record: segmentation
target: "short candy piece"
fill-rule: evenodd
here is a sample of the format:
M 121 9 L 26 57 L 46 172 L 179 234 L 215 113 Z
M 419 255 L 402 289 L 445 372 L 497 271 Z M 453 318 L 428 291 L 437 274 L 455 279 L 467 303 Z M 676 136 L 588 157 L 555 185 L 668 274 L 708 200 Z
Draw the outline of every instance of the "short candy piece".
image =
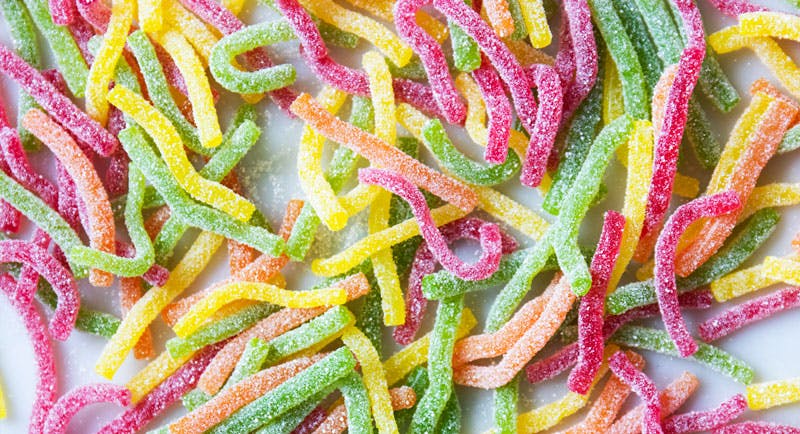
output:
M 707 431 L 715 430 L 730 421 L 735 419 L 747 409 L 748 405 L 747 401 L 743 395 L 737 394 L 722 403 L 716 408 L 703 412 L 691 412 L 672 416 L 663 422 L 664 430 L 667 433 L 681 433 Z
M 655 286 L 660 309 L 668 332 L 675 343 L 681 356 L 686 357 L 696 352 L 698 347 L 687 330 L 678 308 L 677 291 L 674 268 L 675 253 L 680 236 L 692 222 L 702 217 L 713 217 L 723 215 L 742 207 L 738 195 L 730 191 L 700 198 L 679 207 L 676 211 L 668 220 L 656 244 L 656 261 L 654 273 Z
M 709 342 L 719 339 L 747 325 L 770 317 L 785 310 L 800 306 L 800 288 L 789 288 L 751 300 L 731 308 L 701 323 L 698 328 L 699 335 L 704 341 Z
M 800 401 L 800 378 L 792 378 L 783 380 L 771 382 L 752 384 L 747 386 L 747 403 L 749 408 L 753 410 L 759 410 Z
M 67 427 L 70 421 L 75 414 L 88 405 L 96 403 L 115 403 L 123 407 L 130 405 L 130 391 L 124 387 L 111 384 L 91 384 L 89 385 L 81 386 L 72 390 L 61 397 L 50 410 L 45 425 L 45 432 L 53 434 L 63 434 L 67 432 Z

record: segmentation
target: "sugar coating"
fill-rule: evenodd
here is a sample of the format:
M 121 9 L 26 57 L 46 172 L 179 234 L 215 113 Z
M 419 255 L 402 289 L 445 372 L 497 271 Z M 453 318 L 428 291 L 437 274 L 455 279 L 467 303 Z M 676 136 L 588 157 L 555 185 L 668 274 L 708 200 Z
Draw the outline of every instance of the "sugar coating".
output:
M 735 419 L 747 409 L 748 403 L 743 394 L 737 394 L 722 403 L 714 409 L 702 412 L 691 412 L 672 416 L 663 422 L 665 432 L 676 432 L 674 433 L 705 431 L 716 429 Z
M 679 408 L 683 403 L 689 399 L 699 385 L 699 381 L 695 376 L 688 372 L 683 372 L 679 377 L 672 382 L 663 390 L 659 394 L 658 399 L 661 410 L 659 415 L 655 415 L 660 419 L 671 414 Z M 615 434 L 642 432 L 642 428 L 646 410 L 645 403 L 639 406 L 617 419 L 607 432 Z
M 130 391 L 124 387 L 111 384 L 90 384 L 73 389 L 60 397 L 50 410 L 44 428 L 47 433 L 61 434 L 66 433 L 67 426 L 74 415 L 84 407 L 97 403 L 114 403 L 122 407 L 126 407 L 130 405 Z

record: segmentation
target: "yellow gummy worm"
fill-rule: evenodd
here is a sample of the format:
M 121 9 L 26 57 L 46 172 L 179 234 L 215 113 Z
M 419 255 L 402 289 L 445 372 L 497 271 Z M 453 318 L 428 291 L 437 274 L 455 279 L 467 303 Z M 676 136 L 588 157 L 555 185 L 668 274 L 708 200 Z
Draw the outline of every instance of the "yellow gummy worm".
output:
M 636 270 L 635 275 L 636 279 L 640 281 L 647 280 L 653 278 L 654 274 L 654 261 L 652 258 L 643 264 Z
M 746 395 L 748 407 L 753 410 L 759 410 L 800 401 L 800 377 L 771 382 L 753 384 L 746 386 Z
M 138 0 L 138 18 L 141 29 L 147 33 L 153 33 L 161 31 L 163 24 L 163 17 L 162 0 Z
M 108 102 L 106 98 L 108 91 L 108 86 L 112 79 L 116 65 L 121 55 L 133 20 L 134 8 L 133 0 L 114 0 L 112 4 L 111 17 L 100 48 L 90 68 L 85 91 L 86 103 L 86 111 L 90 116 L 101 124 L 105 125 L 108 115 Z
M 194 198 L 221 210 L 242 221 L 248 221 L 256 207 L 246 199 L 218 183 L 209 180 L 199 175 L 189 161 L 180 137 L 174 127 L 166 117 L 140 96 L 121 85 L 117 85 L 108 93 L 108 100 L 122 111 L 130 116 L 145 129 L 154 140 L 166 164 L 178 183 Z
M 394 98 L 391 75 L 388 66 L 382 56 L 378 52 L 370 51 L 363 56 L 362 64 L 368 77 L 374 112 L 375 135 L 388 144 L 395 145 L 396 141 L 396 121 Z M 371 257 L 374 273 L 381 295 L 382 307 L 385 325 L 392 326 L 400 325 L 405 323 L 405 304 L 399 278 L 391 249 L 383 249 Z M 390 213 L 391 193 L 379 188 L 370 207 L 368 219 L 368 230 L 370 234 L 382 231 L 389 227 L 388 222 Z
M 774 12 L 752 12 L 739 15 L 739 31 L 743 36 L 752 37 L 773 37 L 800 41 L 800 17 L 786 13 Z
M 243 0 L 222 0 L 221 3 L 224 7 L 230 11 L 235 15 L 239 15 L 243 8 L 245 1 Z
M 0 385 L 0 420 L 5 419 L 7 416 L 7 412 L 4 394 L 3 389 L 1 383 Z
M 394 416 L 387 382 L 383 367 L 378 353 L 368 338 L 357 328 L 350 326 L 345 329 L 342 335 L 342 341 L 353 353 L 359 362 L 364 382 L 368 395 L 376 427 L 379 433 L 393 434 L 399 432 Z
M 255 282 L 234 282 L 219 286 L 199 300 L 181 318 L 172 328 L 178 337 L 185 338 L 202 326 L 206 320 L 222 307 L 231 302 L 244 299 L 266 302 L 275 305 L 292 308 L 311 308 L 323 306 L 341 305 L 347 301 L 347 294 L 344 289 L 335 287 L 304 291 L 289 291 L 270 284 Z
M 794 205 L 800 203 L 800 184 L 790 183 L 775 183 L 756 187 L 751 194 L 740 217 L 740 221 L 745 219 L 760 209 L 771 207 L 780 207 Z
M 764 116 L 770 104 L 774 99 L 770 96 L 762 92 L 757 92 L 753 98 L 745 111 L 736 123 L 726 144 L 710 180 L 707 189 L 707 194 L 710 195 L 725 190 L 729 179 L 738 162 L 748 145 L 749 139 Z
M 108 379 L 112 378 L 127 355 L 139 339 L 143 332 L 165 307 L 187 287 L 191 284 L 208 263 L 213 255 L 223 242 L 224 237 L 208 232 L 202 232 L 197 238 L 176 267 L 172 270 L 166 283 L 160 287 L 153 287 L 142 296 L 131 309 L 120 324 L 116 332 L 106 345 L 95 366 L 96 372 Z
M 569 391 L 563 398 L 519 415 L 517 423 L 521 434 L 531 434 L 546 430 L 554 426 L 567 417 L 577 412 L 584 407 L 587 403 L 592 391 L 601 378 L 602 379 L 608 371 L 608 365 L 605 360 L 620 349 L 614 345 L 609 345 L 604 352 L 604 362 L 599 371 L 597 372 L 588 392 L 584 395 Z
M 389 248 L 414 236 L 419 235 L 419 227 L 414 217 L 403 222 L 379 232 L 368 235 L 344 250 L 328 258 L 322 259 L 317 259 L 312 262 L 312 272 L 320 276 L 331 277 L 344 273 L 356 266 L 379 251 Z M 465 216 L 467 213 L 453 205 L 447 204 L 431 211 L 434 223 L 438 226 L 446 224 Z
M 346 0 L 352 5 L 365 10 L 385 21 L 390 22 L 394 22 L 393 8 L 395 3 L 391 0 Z M 418 25 L 441 44 L 446 40 L 449 34 L 448 27 L 433 17 L 422 11 L 416 12 L 416 21 Z
M 347 212 L 349 216 L 353 216 L 361 211 L 371 204 L 382 190 L 381 188 L 373 185 L 359 184 L 343 196 L 339 197 L 340 204 Z
M 390 387 L 399 382 L 409 374 L 414 368 L 427 362 L 430 343 L 430 332 L 405 347 L 393 355 L 383 363 L 387 384 Z M 465 308 L 462 312 L 462 318 L 456 330 L 456 338 L 457 340 L 467 335 L 477 324 L 477 320 L 472 312 L 469 308 Z
M 332 188 L 325 178 L 322 168 L 322 156 L 326 138 L 307 125 L 303 128 L 298 151 L 298 160 L 297 169 L 301 188 L 322 222 L 332 231 L 337 231 L 344 228 L 348 219 L 348 213 L 340 204 Z M 317 99 L 325 109 L 334 114 L 339 110 L 346 98 L 346 94 L 330 87 L 326 86 L 320 93 Z
M 177 359 L 173 359 L 169 352 L 165 350 L 156 358 L 150 362 L 129 380 L 125 387 L 131 392 L 131 402 L 135 404 L 176 371 L 193 356 L 196 352 L 191 352 Z
M 550 224 L 533 211 L 490 187 L 470 186 L 477 195 L 480 208 L 535 240 L 540 239 Z M 478 144 L 486 146 L 486 128 L 482 125 L 485 120 L 485 112 L 482 99 L 475 83 L 466 74 L 462 74 L 457 77 L 456 84 L 467 97 L 468 101 L 468 110 L 466 124 L 469 133 Z M 412 107 L 403 103 L 398 106 L 397 114 L 402 125 L 418 139 L 422 141 L 422 127 L 429 119 Z M 527 140 L 523 134 L 513 130 L 508 145 L 523 158 L 526 152 Z
M 542 0 L 526 0 L 519 3 L 525 25 L 529 33 L 531 44 L 534 48 L 543 48 L 549 46 L 552 40 L 552 36 L 545 12 Z
M 711 291 L 716 300 L 722 302 L 762 289 L 780 282 L 781 280 L 770 275 L 767 271 L 764 263 L 731 273 L 711 283 L 710 286 Z M 782 259 L 793 262 L 800 259 L 799 256 L 791 255 Z
M 765 258 L 763 263 L 764 267 L 762 272 L 766 277 L 796 286 L 800 284 L 800 262 L 789 258 L 781 258 L 770 256 Z
M 776 76 L 781 83 L 796 97 L 800 97 L 800 69 L 781 47 L 773 39 L 766 37 L 751 37 L 743 36 L 740 32 L 739 26 L 731 26 L 708 36 L 708 44 L 718 53 L 723 54 L 749 47 L 757 56 Z
M 218 42 L 219 38 L 211 31 L 205 23 L 196 16 L 188 11 L 180 4 L 175 0 L 162 0 L 164 11 L 164 16 L 168 24 L 172 27 L 176 28 L 189 42 L 199 55 L 204 65 L 207 65 L 208 60 L 214 45 Z
M 351 33 L 355 34 L 373 44 L 397 66 L 402 67 L 408 63 L 414 53 L 411 48 L 402 41 L 399 37 L 386 27 L 364 15 L 344 8 L 331 0 L 300 0 L 302 6 L 325 22 Z
M 192 107 L 192 114 L 196 124 L 201 143 L 204 147 L 211 148 L 218 146 L 221 142 L 222 136 L 212 94 L 210 89 L 210 85 L 202 64 L 195 51 L 183 35 L 172 29 L 158 35 L 157 39 L 173 59 L 185 81 Z
M 628 172 L 622 213 L 626 221 L 620 245 L 619 254 L 612 273 L 608 286 L 609 291 L 614 290 L 635 252 L 642 229 L 652 173 L 653 153 L 653 141 L 652 126 L 649 121 L 637 121 L 632 135 L 628 143 Z

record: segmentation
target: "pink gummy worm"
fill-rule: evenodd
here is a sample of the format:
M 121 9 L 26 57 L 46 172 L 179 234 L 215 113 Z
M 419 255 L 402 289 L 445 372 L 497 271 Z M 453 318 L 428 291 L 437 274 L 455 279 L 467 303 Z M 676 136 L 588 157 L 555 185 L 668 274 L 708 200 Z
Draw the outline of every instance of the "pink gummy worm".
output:
M 52 20 L 56 25 L 65 26 L 71 24 L 75 18 L 77 14 L 76 6 L 74 0 L 49 0 L 48 2 Z
M 44 425 L 49 411 L 55 402 L 58 385 L 55 360 L 51 341 L 41 316 L 33 303 L 23 304 L 17 297 L 15 293 L 16 281 L 8 274 L 2 274 L 0 278 L 0 288 L 8 298 L 24 324 L 31 340 L 39 373 L 39 378 L 36 388 L 36 396 L 32 409 L 29 430 L 29 434 L 45 434 Z
M 220 4 L 212 0 L 181 0 L 181 3 L 188 9 L 205 21 L 215 27 L 223 34 L 228 35 L 244 28 L 244 23 L 240 20 L 230 11 Z M 265 48 L 260 47 L 245 53 L 245 58 L 248 65 L 257 70 L 267 68 L 274 65 Z M 287 87 L 281 89 L 275 90 L 268 93 L 275 103 L 286 113 L 293 118 L 294 116 L 288 108 L 294 100 L 296 96 L 295 92 Z
M 143 398 L 132 408 L 123 413 L 100 430 L 97 434 L 132 434 L 139 431 L 168 407 L 180 399 L 182 395 L 194 388 L 201 374 L 224 343 L 219 343 L 207 347 L 180 368 L 155 388 Z
M 782 290 L 751 300 L 731 308 L 701 323 L 698 330 L 700 336 L 704 341 L 709 342 L 719 339 L 751 323 L 762 320 L 785 310 L 800 306 L 800 288 L 795 287 Z
M 49 434 L 62 434 L 66 433 L 67 427 L 73 416 L 86 406 L 97 403 L 114 403 L 123 407 L 130 405 L 131 397 L 131 393 L 127 388 L 113 384 L 91 384 L 78 387 L 72 390 L 60 398 L 50 410 L 45 425 L 45 431 Z
M 508 144 L 512 122 L 512 115 L 511 106 L 499 76 L 486 56 L 482 55 L 481 66 L 472 72 L 472 76 L 475 80 L 485 101 L 488 118 L 488 132 L 487 143 L 484 158 L 487 162 L 494 164 L 501 164 L 506 160 L 508 151 Z
M 800 428 L 767 422 L 749 421 L 726 426 L 719 428 L 714 431 L 714 434 L 800 434 Z
M 645 434 L 651 434 L 664 433 L 660 422 L 661 406 L 658 390 L 655 385 L 649 377 L 635 367 L 628 357 L 622 351 L 618 351 L 609 359 L 609 367 L 614 374 L 624 383 L 628 385 L 631 389 L 645 401 L 646 408 L 642 420 L 642 432 Z
M 502 252 L 502 240 L 499 227 L 492 223 L 486 223 L 480 226 L 479 233 L 479 238 L 482 251 L 481 257 L 473 264 L 465 263 L 449 249 L 446 238 L 439 232 L 431 216 L 430 210 L 422 194 L 413 183 L 395 172 L 383 169 L 364 168 L 359 170 L 359 181 L 368 184 L 378 185 L 406 200 L 412 208 L 412 212 L 417 220 L 421 234 L 436 259 L 444 268 L 460 278 L 466 280 L 481 280 L 490 276 L 497 270 Z
M 103 0 L 74 0 L 78 11 L 85 21 L 92 25 L 100 34 L 104 34 L 107 30 L 107 27 L 110 20 L 111 13 L 110 9 Z
M 459 25 L 467 34 L 473 38 L 492 63 L 509 88 L 517 114 L 526 130 L 532 132 L 535 121 L 537 105 L 530 88 L 530 82 L 522 67 L 510 51 L 494 32 L 473 9 L 461 0 L 433 0 L 434 6 L 446 15 L 448 19 Z
M 428 300 L 424 296 L 422 292 L 422 278 L 436 270 L 437 261 L 424 240 L 417 249 L 409 274 L 406 301 L 406 322 L 395 329 L 393 335 L 396 342 L 402 345 L 407 345 L 414 340 L 415 336 L 418 331 L 425 313 Z M 459 239 L 467 239 L 480 240 L 480 228 L 487 222 L 478 218 L 471 217 L 457 220 L 441 227 L 440 230 L 448 245 Z M 514 238 L 501 231 L 502 254 L 508 254 L 514 251 L 518 246 Z
M 700 70 L 706 51 L 705 37 L 700 14 L 693 0 L 674 0 L 684 24 L 688 42 L 681 55 L 674 81 L 666 99 L 664 119 L 661 129 L 656 135 L 656 139 L 651 187 L 649 191 L 645 219 L 642 230 L 641 243 L 645 249 L 649 249 L 656 237 L 670 202 L 677 165 L 679 149 L 687 118 L 688 103 L 700 74 Z
M 573 57 L 575 75 L 569 87 L 564 87 L 564 110 L 562 118 L 562 125 L 568 120 L 593 88 L 596 81 L 598 69 L 598 61 L 597 48 L 594 36 L 590 10 L 586 0 L 564 0 L 563 4 L 569 29 L 568 34 L 570 42 L 569 48 Z
M 83 227 L 88 227 L 88 224 L 80 214 L 76 189 L 74 182 L 60 162 L 57 162 L 56 167 L 57 171 L 58 193 L 58 211 L 75 231 L 79 233 L 83 232 Z
M 394 15 L 395 23 L 398 33 L 413 49 L 419 56 L 430 82 L 435 100 L 449 123 L 460 123 L 464 121 L 466 114 L 466 107 L 457 92 L 442 49 L 438 42 L 421 28 L 416 22 L 416 12 L 422 7 L 428 4 L 431 0 L 399 0 L 394 7 Z
M 533 363 L 527 366 L 526 373 L 529 382 L 535 384 L 555 377 L 576 363 L 578 359 L 578 343 L 574 342 L 561 348 L 558 352 L 549 357 Z M 622 314 L 607 317 L 603 325 L 603 333 L 604 341 L 608 339 L 621 327 L 629 322 L 658 315 L 659 309 L 656 303 L 632 309 Z M 711 306 L 713 297 L 708 289 L 701 289 L 680 294 L 679 298 L 680 306 L 685 309 L 705 309 Z
M 40 275 L 37 271 L 35 267 L 30 264 L 24 264 L 17 279 L 17 289 L 16 296 L 24 303 L 31 303 L 38 288 L 38 284 Z M 31 243 L 45 251 L 50 243 L 51 240 L 48 234 L 39 228 L 37 228 L 32 239 Z M 61 263 L 57 258 L 56 262 Z
M 622 234 L 625 226 L 625 217 L 614 211 L 610 211 L 605 214 L 604 222 L 597 249 L 593 257 L 590 268 L 592 280 L 592 285 L 589 291 L 581 300 L 579 308 L 578 325 L 578 346 L 579 350 L 577 364 L 568 378 L 568 386 L 571 391 L 581 394 L 586 394 L 592 382 L 602 363 L 604 342 L 603 325 L 604 304 L 609 281 L 618 256 Z
M 574 83 L 576 70 L 574 47 L 570 33 L 569 18 L 563 1 L 560 7 L 561 22 L 559 32 L 559 50 L 556 55 L 555 60 L 554 67 L 558 73 L 561 80 L 562 88 L 567 89 Z
M 753 4 L 746 0 L 709 0 L 719 11 L 733 18 L 737 18 L 740 14 L 754 12 L 765 11 L 770 10 L 762 6 Z
M 67 97 L 62 94 L 37 71 L 6 47 L 0 45 L 0 70 L 14 80 L 27 92 L 55 119 L 82 141 L 86 142 L 99 154 L 105 157 L 111 155 L 116 148 L 118 143 L 116 138 L 72 103 Z
M 307 51 L 311 50 L 319 54 L 320 50 L 319 46 L 325 47 L 324 42 L 316 26 L 307 11 L 298 4 L 296 0 L 275 0 L 275 5 L 288 21 L 301 44 L 300 53 L 308 67 L 325 83 L 345 92 L 361 96 L 370 96 L 368 78 L 364 72 L 347 67 L 336 62 L 328 54 L 319 58 Z M 445 119 L 437 104 L 430 87 L 410 80 L 395 78 L 393 82 L 395 97 L 398 101 L 407 102 L 426 113 Z
M 159 264 L 155 263 L 141 276 L 150 285 L 159 287 L 165 285 L 169 277 L 169 270 Z M 134 246 L 126 242 L 116 241 L 115 245 L 117 254 L 120 256 L 130 258 L 134 257 L 136 253 Z
M 94 62 L 94 57 L 88 47 L 89 40 L 96 35 L 94 27 L 81 16 L 79 14 L 68 26 L 69 30 L 88 65 Z
M 19 231 L 21 224 L 21 213 L 10 205 L 7 201 L 0 200 L 0 231 L 15 233 Z M 11 128 L 5 111 L 5 103 L 0 96 L 0 131 Z M 7 174 L 12 173 L 4 155 L 0 153 L 0 170 Z
M 57 191 L 54 185 L 46 178 L 40 174 L 34 171 L 28 160 L 27 155 L 23 148 L 16 130 L 9 128 L 2 128 L 0 131 L 0 144 L 4 159 L 8 164 L 12 177 L 18 181 L 24 187 L 38 195 L 42 200 L 54 209 L 57 209 Z
M 522 184 L 531 187 L 535 187 L 539 185 L 545 173 L 548 158 L 552 150 L 561 120 L 563 101 L 563 94 L 558 75 L 552 67 L 542 64 L 535 64 L 526 69 L 530 83 L 537 87 L 539 105 L 535 124 L 530 132 L 530 140 L 520 178 Z
M 739 208 L 741 204 L 737 191 L 727 191 L 710 196 L 706 196 L 696 199 L 681 206 L 670 216 L 656 243 L 655 252 L 654 284 L 660 309 L 667 331 L 674 342 L 681 357 L 687 357 L 695 353 L 698 347 L 689 332 L 680 312 L 679 308 L 675 275 L 675 254 L 680 237 L 690 224 L 702 217 L 713 217 L 729 213 Z
M 306 417 L 290 434 L 312 434 L 324 421 L 328 415 L 325 408 L 321 405 L 315 408 Z
M 104 184 L 111 200 L 127 193 L 128 184 L 127 186 L 128 168 L 129 161 L 127 153 L 118 151 L 113 154 L 109 160 L 104 179 Z
M 737 394 L 722 403 L 716 408 L 707 411 L 691 412 L 672 416 L 663 422 L 664 432 L 673 434 L 710 431 L 722 426 L 730 421 L 735 419 L 747 409 L 747 401 L 744 395 Z
M 0 242 L 0 262 L 5 263 L 14 262 L 21 263 L 31 266 L 51 284 L 58 297 L 58 303 L 50 323 L 50 331 L 55 338 L 62 341 L 68 338 L 75 324 L 80 303 L 79 296 L 76 284 L 70 272 L 61 265 L 56 259 L 40 246 L 29 242 L 18 240 L 5 240 Z

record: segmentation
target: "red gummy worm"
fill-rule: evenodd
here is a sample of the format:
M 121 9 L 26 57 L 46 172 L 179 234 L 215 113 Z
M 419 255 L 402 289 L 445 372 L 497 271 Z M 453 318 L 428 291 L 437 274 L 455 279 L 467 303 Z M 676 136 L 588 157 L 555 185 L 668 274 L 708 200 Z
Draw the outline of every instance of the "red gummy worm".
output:
M 110 20 L 111 12 L 110 8 L 101 0 L 75 0 L 77 8 L 79 14 L 101 34 L 103 34 L 107 31 L 107 27 Z
M 431 214 L 424 197 L 417 187 L 407 179 L 392 171 L 381 169 L 366 168 L 359 170 L 358 177 L 362 183 L 378 185 L 399 196 L 408 202 L 418 223 L 421 235 L 426 242 L 433 255 L 444 268 L 460 278 L 467 280 L 482 280 L 492 275 L 498 268 L 502 250 L 501 236 L 499 227 L 492 223 L 485 223 L 479 227 L 479 237 L 482 250 L 481 257 L 473 264 L 466 264 L 450 250 L 444 237 L 439 231 L 432 219 Z
M 323 423 L 328 416 L 325 408 L 321 405 L 314 408 L 311 413 L 309 413 L 299 426 L 294 429 L 290 434 L 311 434 Z
M 570 33 L 569 18 L 565 9 L 565 3 L 562 2 L 560 9 L 561 22 L 559 32 L 559 49 L 555 58 L 554 67 L 558 73 L 561 80 L 562 88 L 567 89 L 574 83 L 576 70 L 574 49 Z
M 168 407 L 178 400 L 186 393 L 194 388 L 201 374 L 205 369 L 224 343 L 223 342 L 207 347 L 180 368 L 139 401 L 135 406 L 122 414 L 98 431 L 98 434 L 133 434 L 141 429 Z
M 430 82 L 435 100 L 449 123 L 462 123 L 466 115 L 466 107 L 457 92 L 441 47 L 437 41 L 423 30 L 416 22 L 416 12 L 422 7 L 428 4 L 431 0 L 398 0 L 394 6 L 394 15 L 395 23 L 398 33 L 413 49 L 419 56 Z
M 673 416 L 663 422 L 664 430 L 667 433 L 683 433 L 709 431 L 722 426 L 742 414 L 747 408 L 747 401 L 744 395 L 740 394 L 736 394 L 712 410 L 696 412 L 690 412 Z
M 107 157 L 113 153 L 118 144 L 117 139 L 94 120 L 74 105 L 66 96 L 62 94 L 35 69 L 6 47 L 0 45 L 0 70 L 15 81 L 34 98 L 37 103 L 81 141 L 89 144 L 100 155 Z
M 110 198 L 115 198 L 127 193 L 128 186 L 127 183 L 129 158 L 126 153 L 118 149 L 109 160 L 104 179 L 104 184 L 108 193 Z M 115 118 L 115 113 L 122 113 L 115 109 L 110 111 L 109 120 L 109 129 L 112 130 L 111 126 Z
M 0 278 L 0 288 L 10 300 L 11 304 L 17 312 L 24 324 L 31 340 L 39 373 L 39 378 L 36 388 L 36 396 L 32 409 L 29 430 L 29 434 L 43 434 L 45 422 L 49 411 L 55 402 L 58 385 L 55 361 L 52 344 L 42 318 L 34 303 L 22 304 L 15 294 L 16 281 L 8 274 L 2 274 Z
M 428 301 L 422 294 L 422 278 L 435 271 L 437 263 L 435 258 L 424 240 L 417 249 L 412 265 L 408 280 L 408 287 L 406 299 L 406 322 L 395 329 L 393 335 L 396 342 L 402 345 L 407 345 L 413 341 L 423 319 Z M 440 232 L 448 244 L 458 239 L 467 239 L 480 240 L 480 229 L 486 222 L 478 218 L 470 217 L 457 220 L 441 227 Z M 517 243 L 514 238 L 501 231 L 502 254 L 508 254 L 517 249 Z
M 55 338 L 63 341 L 68 338 L 75 324 L 80 303 L 79 296 L 76 284 L 70 272 L 66 269 L 51 255 L 43 248 L 32 243 L 19 240 L 5 240 L 0 242 L 0 263 L 6 263 L 13 262 L 22 263 L 31 267 L 39 274 L 45 277 L 52 286 L 58 297 L 58 304 L 54 312 L 50 325 L 50 331 Z
M 24 187 L 38 195 L 42 200 L 54 209 L 57 209 L 57 202 L 58 194 L 54 185 L 46 178 L 40 174 L 34 171 L 28 160 L 27 155 L 23 148 L 19 137 L 16 130 L 9 128 L 2 128 L 0 131 L 0 146 L 2 149 L 4 159 L 8 164 L 12 176 Z
M 719 428 L 714 431 L 714 434 L 800 434 L 800 428 L 767 422 L 760 422 L 748 421 L 740 423 L 726 426 Z
M 581 394 L 586 394 L 590 387 L 592 382 L 602 363 L 604 342 L 603 325 L 604 304 L 609 281 L 619 253 L 620 243 L 626 220 L 624 216 L 614 211 L 610 211 L 605 214 L 603 226 L 598 245 L 592 260 L 590 268 L 592 279 L 592 285 L 589 291 L 581 300 L 579 308 L 578 325 L 578 359 L 577 364 L 568 378 L 568 386 L 571 391 Z
M 370 96 L 368 79 L 365 73 L 340 64 L 327 55 L 318 59 L 307 50 L 320 50 L 311 47 L 324 46 L 324 42 L 316 26 L 307 11 L 294 0 L 275 0 L 275 5 L 287 20 L 301 43 L 300 54 L 309 68 L 325 83 L 345 92 L 361 96 Z M 444 115 L 437 105 L 430 87 L 410 80 L 393 78 L 393 89 L 397 100 L 409 103 L 424 112 L 445 119 Z
M 539 102 L 536 121 L 530 133 L 530 140 L 520 179 L 523 185 L 534 187 L 539 185 L 545 173 L 548 159 L 553 147 L 561 119 L 563 100 L 563 94 L 558 75 L 552 67 L 542 64 L 536 64 L 526 68 L 529 81 L 537 87 Z
M 488 118 L 488 135 L 484 159 L 488 162 L 494 164 L 501 164 L 506 160 L 508 151 L 508 143 L 512 121 L 511 107 L 499 76 L 486 56 L 482 55 L 481 66 L 472 72 L 472 76 L 476 81 L 486 105 Z
M 634 366 L 628 357 L 622 351 L 618 351 L 609 359 L 609 366 L 611 370 L 620 380 L 626 384 L 638 395 L 645 401 L 646 407 L 642 420 L 642 433 L 647 434 L 664 433 L 660 423 L 661 405 L 658 391 L 652 380 Z
M 774 293 L 756 298 L 731 308 L 701 323 L 698 330 L 700 336 L 704 341 L 709 342 L 719 339 L 749 324 L 769 317 L 782 311 L 800 306 L 800 288 L 795 287 L 781 290 Z
M 678 243 L 683 232 L 696 220 L 702 217 L 713 217 L 726 214 L 739 208 L 741 204 L 738 194 L 732 190 L 699 198 L 680 206 L 668 219 L 664 229 L 657 240 L 655 251 L 654 284 L 661 313 L 667 330 L 679 353 L 683 357 L 687 357 L 697 352 L 697 345 L 689 333 L 679 309 L 675 276 L 675 256 Z
M 49 0 L 48 2 L 49 8 L 53 22 L 58 25 L 63 26 L 71 24 L 77 15 L 77 9 L 74 0 Z
M 94 61 L 94 57 L 88 47 L 89 40 L 96 35 L 94 27 L 81 16 L 76 16 L 72 23 L 67 26 L 74 39 L 83 57 L 88 65 L 91 65 Z
M 565 346 L 556 353 L 549 357 L 530 364 L 526 369 L 526 374 L 529 382 L 535 384 L 555 377 L 576 363 L 578 358 L 578 344 L 576 342 Z M 657 304 L 651 304 L 632 309 L 622 314 L 607 317 L 603 325 L 603 339 L 608 339 L 621 327 L 629 322 L 658 315 L 659 309 Z M 705 309 L 711 306 L 714 298 L 708 289 L 700 289 L 679 294 L 679 302 L 681 307 L 687 309 Z
M 562 125 L 568 120 L 593 88 L 596 81 L 598 70 L 598 59 L 596 42 L 594 36 L 590 10 L 586 0 L 564 0 L 563 6 L 568 27 L 567 36 L 569 37 L 568 54 L 572 57 L 574 76 L 569 87 L 564 87 L 564 109 L 562 119 Z
M 719 11 L 733 18 L 737 18 L 740 14 L 753 12 L 766 11 L 769 9 L 758 5 L 755 5 L 746 0 L 709 0 Z
M 706 51 L 705 37 L 700 14 L 693 0 L 673 0 L 680 13 L 687 36 L 688 42 L 681 54 L 676 75 L 667 97 L 663 123 L 655 139 L 653 171 L 640 243 L 637 249 L 637 259 L 644 262 L 649 256 L 649 252 L 656 239 L 671 198 L 680 144 L 682 139 L 687 118 L 688 104 L 700 74 L 701 67 Z
M 217 2 L 210 0 L 181 0 L 181 2 L 186 8 L 194 13 L 225 35 L 231 34 L 244 28 L 246 26 L 233 13 Z M 255 70 L 267 68 L 274 65 L 265 48 L 260 47 L 245 53 L 245 58 L 248 65 Z M 287 87 L 281 89 L 277 89 L 268 93 L 275 103 L 286 113 L 291 117 L 294 117 L 288 109 L 292 102 L 297 96 L 295 92 Z
M 62 434 L 66 433 L 67 427 L 73 416 L 80 410 L 88 405 L 98 403 L 114 403 L 124 407 L 130 405 L 131 397 L 131 393 L 127 388 L 113 384 L 91 384 L 78 387 L 72 390 L 60 398 L 51 409 L 48 415 L 45 426 L 45 432 L 49 434 Z

